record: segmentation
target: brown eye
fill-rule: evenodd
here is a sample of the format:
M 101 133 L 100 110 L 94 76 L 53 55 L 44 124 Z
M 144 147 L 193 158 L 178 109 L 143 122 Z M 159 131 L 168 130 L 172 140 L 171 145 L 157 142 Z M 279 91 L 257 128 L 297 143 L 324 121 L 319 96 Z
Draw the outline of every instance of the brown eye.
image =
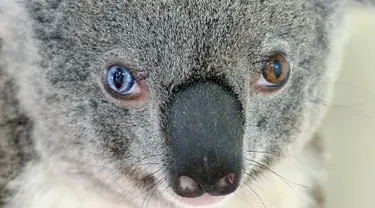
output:
M 264 80 L 266 86 L 271 86 L 271 87 L 280 85 L 281 84 L 286 80 L 289 74 L 289 66 L 287 61 L 284 56 L 280 55 L 275 55 L 271 57 L 271 59 L 267 62 L 266 66 L 262 72 L 262 73 Z

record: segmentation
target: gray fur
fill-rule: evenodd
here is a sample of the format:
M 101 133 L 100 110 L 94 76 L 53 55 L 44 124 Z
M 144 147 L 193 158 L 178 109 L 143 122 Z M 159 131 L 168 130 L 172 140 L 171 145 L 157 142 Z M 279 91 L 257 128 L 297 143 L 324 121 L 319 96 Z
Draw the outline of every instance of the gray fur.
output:
M 18 200 L 13 193 L 18 192 L 22 185 L 6 186 L 23 172 L 24 165 L 46 161 L 68 163 L 66 172 L 84 178 L 87 186 L 98 191 L 102 189 L 115 196 L 122 196 L 121 180 L 137 183 L 137 189 L 151 191 L 146 188 L 165 178 L 162 186 L 152 193 L 155 199 L 164 200 L 162 192 L 168 178 L 165 172 L 169 155 L 162 128 L 163 118 L 161 109 L 168 100 L 173 88 L 193 79 L 204 77 L 219 77 L 231 86 L 245 108 L 246 120 L 244 157 L 264 163 L 272 167 L 283 159 L 275 155 L 286 156 L 308 144 L 320 122 L 323 103 L 328 102 L 334 78 L 337 72 L 329 72 L 326 60 L 330 52 L 331 35 L 336 29 L 332 25 L 340 25 L 341 9 L 346 1 L 338 0 L 285 1 L 227 0 L 177 1 L 163 0 L 76 0 L 38 0 L 12 1 L 0 0 L 0 197 L 0 201 L 14 203 Z M 145 101 L 134 103 L 120 102 L 107 95 L 101 83 L 102 75 L 108 63 L 119 60 L 131 66 L 147 87 Z M 290 80 L 282 89 L 272 93 L 256 93 L 253 87 L 254 79 L 260 72 L 264 58 L 275 50 L 287 54 L 291 64 L 292 72 Z M 115 173 L 119 181 L 113 185 L 103 177 L 103 170 Z M 244 160 L 245 171 L 255 176 L 262 172 Z M 243 186 L 252 182 L 245 175 Z M 274 154 L 262 154 L 247 151 L 271 152 Z
M 5 190 L 5 185 L 7 181 L 15 178 L 18 174 L 23 165 L 33 157 L 33 143 L 31 139 L 30 132 L 32 126 L 32 122 L 21 110 L 18 102 L 13 95 L 16 93 L 16 85 L 10 81 L 4 71 L 0 71 L 0 104 L 1 108 L 0 113 L 0 136 L 1 140 L 0 147 L 0 191 L 0 206 L 1 206 L 9 193 L 9 190 Z

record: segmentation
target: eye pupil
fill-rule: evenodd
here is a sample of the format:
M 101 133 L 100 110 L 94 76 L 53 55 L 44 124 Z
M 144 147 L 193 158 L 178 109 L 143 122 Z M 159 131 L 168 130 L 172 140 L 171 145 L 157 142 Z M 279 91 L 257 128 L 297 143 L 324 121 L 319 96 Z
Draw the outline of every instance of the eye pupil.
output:
M 283 73 L 282 68 L 280 61 L 276 60 L 275 60 L 273 64 L 273 71 L 276 78 L 279 79 L 281 77 L 282 73 Z
M 119 89 L 122 87 L 124 79 L 124 73 L 121 69 L 121 68 L 118 67 L 114 73 L 113 77 L 113 81 L 116 88 Z

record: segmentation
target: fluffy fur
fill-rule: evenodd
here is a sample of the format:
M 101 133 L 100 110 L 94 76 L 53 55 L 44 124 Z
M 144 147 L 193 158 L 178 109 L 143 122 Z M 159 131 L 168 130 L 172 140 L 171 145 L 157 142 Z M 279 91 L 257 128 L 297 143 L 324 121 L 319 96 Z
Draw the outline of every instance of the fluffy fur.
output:
M 238 201 L 240 206 L 276 208 L 324 208 L 324 174 L 326 161 L 320 139 L 315 134 L 329 102 L 333 83 L 340 69 L 341 49 L 345 42 L 345 6 L 349 3 L 375 6 L 375 1 L 313 0 L 271 1 L 255 0 L 204 0 L 200 1 L 142 0 L 0 0 L 0 208 L 34 208 L 151 207 L 184 207 L 174 197 L 169 187 L 167 175 L 169 154 L 162 126 L 164 120 L 162 108 L 168 100 L 173 89 L 197 77 L 218 77 L 230 85 L 243 106 L 246 120 L 243 155 L 244 173 L 239 190 L 225 203 Z M 120 102 L 107 94 L 101 81 L 106 65 L 114 61 L 120 61 L 131 66 L 147 87 L 145 99 L 134 102 Z M 284 52 L 289 59 L 292 72 L 289 82 L 277 92 L 259 93 L 254 92 L 254 81 L 261 71 L 264 59 L 273 52 Z

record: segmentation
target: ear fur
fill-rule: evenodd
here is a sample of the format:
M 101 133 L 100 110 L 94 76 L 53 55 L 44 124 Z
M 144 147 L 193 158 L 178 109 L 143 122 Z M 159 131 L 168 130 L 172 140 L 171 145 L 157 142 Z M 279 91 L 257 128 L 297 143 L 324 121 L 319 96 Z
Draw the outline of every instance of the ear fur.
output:
M 361 9 L 363 9 L 367 11 L 373 13 L 371 14 L 375 15 L 375 0 L 350 0 L 350 6 L 359 7 Z

